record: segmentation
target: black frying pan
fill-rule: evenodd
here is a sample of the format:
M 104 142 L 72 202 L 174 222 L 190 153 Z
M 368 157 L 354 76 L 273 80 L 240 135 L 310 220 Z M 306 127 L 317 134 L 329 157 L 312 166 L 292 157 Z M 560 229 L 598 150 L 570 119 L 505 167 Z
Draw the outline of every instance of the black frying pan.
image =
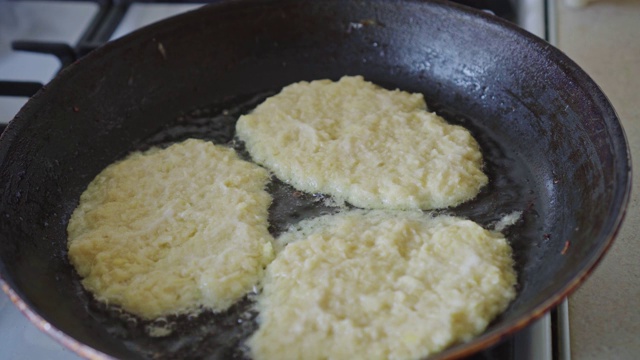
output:
M 251 318 L 239 325 L 237 315 L 248 307 L 246 300 L 225 314 L 204 314 L 196 319 L 177 318 L 173 336 L 151 340 L 144 335 L 144 324 L 134 319 L 120 320 L 115 312 L 96 304 L 81 286 L 66 256 L 66 223 L 82 191 L 100 170 L 131 151 L 190 137 L 207 138 L 219 143 L 230 143 L 236 117 L 291 82 L 360 74 L 382 86 L 423 93 L 431 109 L 470 129 L 482 146 L 490 182 L 477 199 L 445 212 L 466 216 L 488 227 L 503 215 L 515 210 L 524 211 L 523 219 L 508 231 L 519 273 L 518 298 L 479 338 L 444 351 L 442 357 L 465 356 L 496 342 L 542 315 L 581 283 L 608 249 L 622 221 L 630 190 L 630 162 L 625 136 L 611 105 L 590 78 L 569 59 L 548 44 L 503 21 L 486 14 L 439 1 L 248 1 L 227 1 L 161 22 L 106 45 L 65 70 L 22 109 L 0 139 L 0 170 L 2 185 L 0 224 L 0 271 L 4 289 L 33 322 L 82 355 L 98 358 L 109 356 L 131 359 L 148 357 L 223 358 L 239 355 L 238 343 L 256 327 Z M 269 189 L 276 197 L 272 211 L 272 229 L 275 234 L 297 218 L 331 210 L 315 207 L 309 197 L 291 198 L 286 185 L 276 182 Z

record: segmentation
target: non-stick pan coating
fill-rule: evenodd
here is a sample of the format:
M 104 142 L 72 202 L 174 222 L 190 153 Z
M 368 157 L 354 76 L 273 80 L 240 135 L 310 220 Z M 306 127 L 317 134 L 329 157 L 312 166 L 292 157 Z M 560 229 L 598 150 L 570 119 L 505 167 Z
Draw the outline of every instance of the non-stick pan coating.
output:
M 386 87 L 423 93 L 431 109 L 470 129 L 482 146 L 490 183 L 475 200 L 444 212 L 467 216 L 489 227 L 500 217 L 513 211 L 523 211 L 523 219 L 508 231 L 519 273 L 518 297 L 481 337 L 443 352 L 442 357 L 466 355 L 496 341 L 541 315 L 581 282 L 608 248 L 621 222 L 628 199 L 630 169 L 626 140 L 612 107 L 594 83 L 575 64 L 551 46 L 489 15 L 440 2 L 396 1 L 253 1 L 222 2 L 151 26 L 101 48 L 64 71 L 25 106 L 0 139 L 0 174 L 2 181 L 0 216 L 0 273 L 6 284 L 5 288 L 41 327 L 46 321 L 69 336 L 51 329 L 50 333 L 84 355 L 100 356 L 75 340 L 112 356 L 124 358 L 167 356 L 178 350 L 180 357 L 202 357 L 206 352 L 223 358 L 238 354 L 229 326 L 249 333 L 253 330 L 252 314 L 240 309 L 226 315 L 205 314 L 190 325 L 182 318 L 175 336 L 156 340 L 145 339 L 140 322 L 122 321 L 91 301 L 66 258 L 66 225 L 82 191 L 98 172 L 130 151 L 191 136 L 232 144 L 234 122 L 239 114 L 250 110 L 258 101 L 295 81 L 358 75 Z M 286 185 L 276 183 L 269 188 L 277 196 L 272 209 L 272 230 L 276 233 L 301 217 L 326 211 L 311 194 L 296 198 Z M 244 324 L 237 325 L 240 313 Z

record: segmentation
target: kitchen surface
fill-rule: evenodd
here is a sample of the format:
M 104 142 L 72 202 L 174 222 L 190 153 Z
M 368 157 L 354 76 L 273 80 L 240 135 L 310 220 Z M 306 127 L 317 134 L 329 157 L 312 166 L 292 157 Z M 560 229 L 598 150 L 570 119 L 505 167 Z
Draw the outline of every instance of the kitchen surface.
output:
M 640 0 L 562 1 L 547 1 L 548 11 L 544 11 L 543 1 L 525 0 L 519 5 L 529 12 L 546 13 L 546 27 L 535 22 L 526 27 L 539 36 L 546 37 L 583 68 L 603 90 L 614 106 L 626 131 L 631 150 L 634 170 L 637 175 L 640 165 Z M 596 270 L 569 300 L 569 344 L 560 345 L 561 349 L 553 352 L 553 359 L 566 360 L 570 344 L 570 358 L 579 360 L 602 359 L 636 359 L 640 353 L 640 260 L 640 241 L 635 237 L 640 231 L 640 201 L 637 189 L 639 181 L 634 178 L 634 184 L 625 222 L 615 242 Z M 60 7 L 73 7 L 74 14 L 71 29 L 50 29 L 51 23 L 44 19 L 26 24 L 15 19 L 31 10 L 6 5 L 0 0 L 0 80 L 27 80 L 45 83 L 49 81 L 59 65 L 56 59 L 50 56 L 10 52 L 11 31 L 35 34 L 36 40 L 46 40 L 75 42 L 79 33 L 87 24 L 85 13 L 95 13 L 95 4 L 82 2 L 60 3 Z M 78 359 L 77 355 L 55 342 L 28 322 L 4 294 L 0 294 L 0 350 L 0 359 Z M 136 3 L 129 11 L 111 38 L 116 38 L 140 26 L 162 18 L 168 13 L 178 13 L 199 6 L 192 4 L 172 4 L 148 6 Z M 25 98 L 0 97 L 0 122 L 5 123 L 18 111 Z M 550 353 L 550 345 L 544 341 L 532 346 L 527 339 L 515 341 L 522 347 L 533 347 L 525 359 L 539 359 L 538 353 Z M 16 64 L 31 63 L 34 70 L 23 76 Z M 550 319 L 544 317 L 537 325 L 549 328 Z M 547 337 L 543 331 L 533 333 L 532 338 Z M 38 2 L 27 2 L 25 6 L 35 8 Z M 55 33 L 64 35 L 48 36 Z

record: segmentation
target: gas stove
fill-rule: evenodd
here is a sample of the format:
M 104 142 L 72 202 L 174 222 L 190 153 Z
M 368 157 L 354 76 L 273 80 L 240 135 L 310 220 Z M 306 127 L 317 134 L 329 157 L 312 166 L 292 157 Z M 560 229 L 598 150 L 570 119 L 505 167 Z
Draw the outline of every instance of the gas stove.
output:
M 0 124 L 2 128 L 11 120 L 27 100 L 63 68 L 103 44 L 153 22 L 202 6 L 202 2 L 138 1 L 124 0 L 54 1 L 0 1 Z M 568 312 L 566 302 L 533 324 L 497 345 L 469 358 L 473 360 L 504 360 L 509 359 L 528 360 L 549 359 L 570 360 L 568 325 Z M 10 301 L 5 293 L 0 292 L 0 339 L 1 359 L 37 359 L 70 360 L 81 358 L 32 325 Z M 497 0 L 468 0 L 457 2 L 483 9 L 517 24 L 532 33 L 553 43 L 554 31 L 553 10 L 549 0 L 525 0 L 521 1 Z

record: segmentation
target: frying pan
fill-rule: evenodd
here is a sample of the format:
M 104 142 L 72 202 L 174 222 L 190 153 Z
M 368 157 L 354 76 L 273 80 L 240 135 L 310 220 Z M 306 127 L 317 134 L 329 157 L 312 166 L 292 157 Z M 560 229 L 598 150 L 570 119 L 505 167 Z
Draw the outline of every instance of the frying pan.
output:
M 41 328 L 82 355 L 93 358 L 223 358 L 244 356 L 238 345 L 256 327 L 248 299 L 242 301 L 228 312 L 157 320 L 175 330 L 165 338 L 147 338 L 144 322 L 97 303 L 84 291 L 66 256 L 66 224 L 84 188 L 103 168 L 132 151 L 193 137 L 205 138 L 242 149 L 242 145 L 233 141 L 235 119 L 289 83 L 358 74 L 382 86 L 423 93 L 430 107 L 451 122 L 468 127 L 481 145 L 490 182 L 474 200 L 444 212 L 470 218 L 489 228 L 503 215 L 522 210 L 522 220 L 506 231 L 512 245 L 518 273 L 518 295 L 509 308 L 473 341 L 453 346 L 434 358 L 454 358 L 469 355 L 510 335 L 549 310 L 581 283 L 608 249 L 622 221 L 630 190 L 630 161 L 625 136 L 612 107 L 597 86 L 577 65 L 552 46 L 493 16 L 441 1 L 272 1 L 250 0 L 221 2 L 157 23 L 98 49 L 66 69 L 27 103 L 3 134 L 0 143 L 1 204 L 0 209 L 0 272 L 3 288 L 23 312 Z M 332 210 L 318 206 L 314 196 L 293 197 L 288 186 L 275 180 L 269 189 L 274 195 L 270 228 L 276 235 L 294 221 Z

